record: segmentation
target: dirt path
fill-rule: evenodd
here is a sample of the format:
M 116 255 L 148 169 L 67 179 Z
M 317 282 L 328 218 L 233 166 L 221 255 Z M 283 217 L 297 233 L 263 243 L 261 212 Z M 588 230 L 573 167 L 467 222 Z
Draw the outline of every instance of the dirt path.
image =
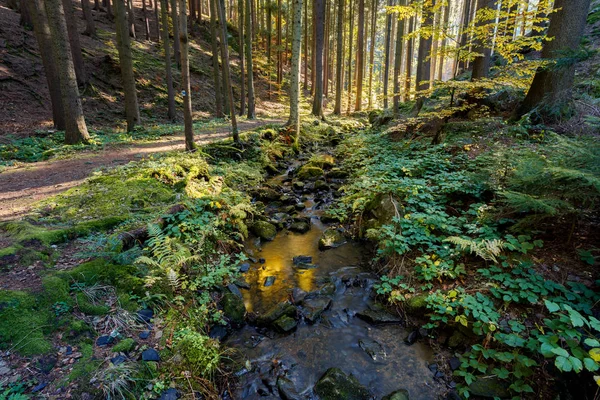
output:
M 101 167 L 112 167 L 129 163 L 131 161 L 138 160 L 149 154 L 161 153 L 184 148 L 184 141 L 182 137 L 169 136 L 155 142 L 114 146 L 98 151 L 80 154 L 76 158 L 39 162 L 8 169 L 0 173 L 0 221 L 15 219 L 25 215 L 30 209 L 33 203 L 69 189 L 82 183 L 95 170 Z M 231 133 L 227 127 L 214 129 L 210 131 L 196 132 L 196 141 L 199 145 L 224 139 Z M 245 131 L 269 124 L 283 123 L 283 120 L 257 120 L 238 123 L 240 131 Z

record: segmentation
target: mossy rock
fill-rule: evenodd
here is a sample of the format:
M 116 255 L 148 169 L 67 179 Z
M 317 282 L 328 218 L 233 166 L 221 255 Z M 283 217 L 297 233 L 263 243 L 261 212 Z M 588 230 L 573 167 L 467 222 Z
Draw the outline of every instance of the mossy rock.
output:
M 382 400 L 409 400 L 409 394 L 407 390 L 405 389 L 400 389 L 383 397 Z
M 336 228 L 329 228 L 324 231 L 319 240 L 318 245 L 320 250 L 325 250 L 338 247 L 346 243 L 346 239 L 343 234 L 339 232 Z
M 469 340 L 468 339 L 464 334 L 457 330 L 449 337 L 448 342 L 448 347 L 453 348 L 463 347 L 467 345 Z
M 264 221 L 258 221 L 253 223 L 251 227 L 252 232 L 257 236 L 262 239 L 270 241 L 274 239 L 277 233 L 277 229 L 274 225 L 268 222 Z
M 391 195 L 386 193 L 380 193 L 373 198 L 365 207 L 365 211 L 377 221 L 377 224 L 373 228 L 384 225 L 390 224 L 397 213 L 402 213 L 403 209 L 398 200 Z
M 284 333 L 288 333 L 296 329 L 297 325 L 297 321 L 293 318 L 286 315 L 283 315 L 283 316 L 277 319 L 273 324 L 273 325 L 277 331 Z
M 297 313 L 296 307 L 286 300 L 285 302 L 279 303 L 257 318 L 258 325 L 270 325 L 283 316 L 294 318 Z
M 277 191 L 271 188 L 265 187 L 254 190 L 251 194 L 259 200 L 269 202 L 279 200 L 281 196 L 281 194 Z
M 77 305 L 80 311 L 87 315 L 98 316 L 102 316 L 108 314 L 111 308 L 105 305 L 101 305 L 93 304 L 87 297 L 84 293 L 78 293 L 76 296 L 77 301 Z
M 504 381 L 498 378 L 493 377 L 487 378 L 479 377 L 469 385 L 469 391 L 471 395 L 477 396 L 485 398 L 510 398 L 511 394 L 508 388 L 509 385 Z
M 347 178 L 349 174 L 344 170 L 340 168 L 333 168 L 327 173 L 327 177 L 331 179 L 345 179 Z
M 408 299 L 405 303 L 405 310 L 407 314 L 416 315 L 423 315 L 427 310 L 427 301 L 428 295 L 424 294 L 420 294 L 412 297 Z
M 335 166 L 335 160 L 333 156 L 326 154 L 320 154 L 312 157 L 311 158 L 309 162 L 309 165 L 321 168 L 322 169 L 331 168 Z
M 319 190 L 327 190 L 329 189 L 329 185 L 323 180 L 317 180 L 314 184 L 314 189 L 318 191 Z
M 297 178 L 301 180 L 307 180 L 320 177 L 324 175 L 324 172 L 322 168 L 310 165 L 306 165 L 302 166 L 298 171 L 296 175 Z
M 113 346 L 112 351 L 115 352 L 121 352 L 126 353 L 131 351 L 135 348 L 136 344 L 135 340 L 131 338 L 127 338 L 122 340 L 115 345 Z
M 230 322 L 232 326 L 237 327 L 243 326 L 245 322 L 244 320 L 246 309 L 243 300 L 234 294 L 232 293 L 225 293 L 221 300 L 220 304 L 223 310 L 224 315 Z
M 337 368 L 329 368 L 315 385 L 314 390 L 321 400 L 367 400 L 371 398 L 370 394 L 366 388 L 360 384 L 356 378 L 352 375 L 347 375 L 341 370 Z

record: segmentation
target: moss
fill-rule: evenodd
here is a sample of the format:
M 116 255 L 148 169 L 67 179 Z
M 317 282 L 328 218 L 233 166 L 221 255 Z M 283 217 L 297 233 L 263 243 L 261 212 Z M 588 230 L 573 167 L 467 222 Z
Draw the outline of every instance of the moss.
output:
M 115 352 L 122 352 L 126 353 L 134 349 L 136 345 L 136 343 L 134 339 L 130 338 L 127 338 L 122 340 L 115 345 L 113 346 L 112 351 Z
M 76 364 L 75 363 L 73 369 L 67 378 L 67 381 L 70 382 L 77 380 L 82 380 L 80 381 L 88 380 L 96 371 L 100 366 L 103 360 L 92 360 L 93 352 L 93 346 L 90 344 L 80 344 L 79 349 L 82 354 L 82 356 Z M 80 379 L 82 378 L 87 378 L 85 379 Z
M 0 348 L 7 349 L 11 349 L 25 356 L 47 353 L 52 350 L 52 345 L 44 336 L 44 332 L 48 329 L 51 317 L 48 309 L 43 309 L 39 307 L 39 303 L 35 296 L 21 291 L 0 291 Z
M 58 273 L 60 277 L 70 282 L 75 282 L 84 284 L 89 286 L 100 282 L 113 285 L 118 288 L 129 291 L 134 291 L 141 290 L 143 286 L 143 279 L 132 275 L 137 272 L 136 267 L 129 265 L 113 265 L 102 259 L 95 259 L 70 270 Z
M 238 297 L 232 293 L 226 293 L 223 297 L 221 301 L 221 306 L 223 309 L 224 314 L 228 319 L 232 325 L 236 326 L 240 326 L 244 324 L 244 320 L 246 309 L 243 301 Z
M 176 349 L 183 358 L 187 368 L 191 370 L 196 374 L 203 376 L 210 376 L 220 364 L 220 358 L 219 343 L 215 340 L 194 331 L 186 331 L 182 338 L 177 342 Z
M 333 156 L 326 154 L 319 154 L 311 157 L 308 164 L 315 167 L 322 168 L 320 169 L 327 168 L 331 168 L 335 165 L 335 161 L 333 157 Z
M 92 331 L 92 329 L 88 324 L 81 320 L 77 319 L 72 319 L 68 326 L 68 330 L 72 332 L 75 336 L 76 335 L 83 333 Z
M 64 302 L 68 304 L 72 304 L 72 300 L 69 294 L 69 285 L 67 281 L 63 280 L 58 277 L 54 276 L 49 276 L 42 279 L 43 291 L 42 296 L 47 305 L 51 305 L 57 302 Z
M 108 314 L 110 310 L 110 307 L 103 305 L 97 305 L 90 302 L 85 294 L 80 292 L 76 296 L 77 301 L 77 305 L 80 311 L 88 315 L 100 316 Z
M 324 175 L 324 172 L 322 168 L 309 165 L 303 165 L 299 170 L 296 175 L 298 179 L 304 180 L 314 178 L 316 178 Z
M 421 295 L 413 296 L 406 301 L 405 306 L 405 311 L 410 314 L 418 315 L 422 315 L 427 309 L 427 299 L 428 295 L 423 294 Z
M 367 400 L 371 397 L 367 389 L 361 385 L 353 375 L 346 375 L 344 372 L 337 368 L 329 368 L 315 385 L 314 390 L 321 400 Z
M 257 221 L 252 225 L 251 229 L 254 234 L 262 239 L 269 240 L 273 240 L 277 233 L 276 227 L 272 224 L 264 221 Z
M 0 249 L 0 257 L 11 256 L 16 255 L 17 253 L 21 248 L 21 246 L 15 245 L 13 246 L 9 246 L 2 249 Z

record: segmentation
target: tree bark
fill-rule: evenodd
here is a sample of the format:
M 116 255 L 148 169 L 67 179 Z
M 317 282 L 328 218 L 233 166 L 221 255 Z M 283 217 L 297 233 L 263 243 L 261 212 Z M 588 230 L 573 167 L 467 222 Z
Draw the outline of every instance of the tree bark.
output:
M 145 0 L 142 0 L 142 14 L 144 22 L 144 26 L 146 39 L 148 41 L 150 41 L 150 31 L 149 20 L 147 15 L 146 2 Z
M 86 28 L 83 34 L 93 37 L 97 36 L 96 32 L 95 23 L 92 14 L 90 5 L 88 0 L 81 0 L 83 14 L 86 21 Z
M 394 114 L 399 115 L 400 94 L 400 71 L 402 62 L 402 58 L 404 35 L 404 20 L 399 20 L 397 24 L 396 44 L 395 53 L 394 75 L 393 79 L 394 83 L 394 89 L 393 104 Z M 401 0 L 399 5 L 405 5 L 405 1 Z
M 363 83 L 364 61 L 364 28 L 365 20 L 364 16 L 365 12 L 365 7 L 364 0 L 359 0 L 358 9 L 358 33 L 357 42 L 358 40 L 357 49 L 356 72 L 356 97 L 354 111 L 362 111 L 362 91 Z
M 254 11 L 252 6 L 252 0 L 246 0 L 246 38 L 246 58 L 248 94 L 248 106 L 247 119 L 255 119 L 255 96 L 253 72 L 252 36 L 253 28 L 253 23 L 255 19 Z
M 129 34 L 132 38 L 136 39 L 135 20 L 135 12 L 133 4 L 133 0 L 127 0 L 126 9 L 127 7 L 127 18 L 128 24 Z M 116 1 L 120 1 L 118 0 L 113 0 Z
M 45 0 L 45 8 L 52 39 L 51 44 L 55 62 L 56 71 L 59 76 L 62 102 L 65 121 L 65 144 L 74 144 L 82 141 L 86 142 L 90 139 L 84 117 L 78 89 L 71 51 L 69 49 L 69 37 L 62 0 Z
M 387 13 L 386 20 L 386 25 L 384 51 L 384 63 L 383 70 L 384 68 L 383 85 L 383 98 L 384 108 L 387 109 L 388 107 L 388 96 L 389 74 L 391 47 L 391 35 L 392 15 Z M 393 0 L 388 0 L 388 6 L 393 6 Z
M 211 0 L 216 3 L 216 7 L 220 22 L 221 50 L 223 69 L 223 74 L 225 78 L 225 86 L 226 94 L 229 100 L 228 102 L 230 106 L 230 114 L 232 126 L 232 135 L 235 143 L 239 143 L 239 139 L 236 115 L 233 105 L 233 92 L 231 82 L 229 63 L 228 45 L 227 36 L 227 28 L 225 8 L 225 4 L 224 0 Z
M 189 63 L 188 43 L 189 41 L 188 35 L 187 12 L 186 0 L 179 0 L 179 35 L 181 62 L 182 94 L 183 102 L 184 126 L 185 145 L 186 151 L 193 151 L 197 148 L 194 139 L 192 113 L 191 88 L 190 80 Z
M 214 86 L 215 94 L 215 110 L 217 118 L 221 118 L 224 116 L 223 111 L 222 89 L 221 82 L 219 75 L 219 66 L 218 45 L 217 41 L 218 35 L 217 30 L 216 13 L 214 9 L 214 1 L 210 0 L 210 19 L 211 41 Z
M 173 41 L 174 55 L 177 66 L 179 68 L 181 67 L 180 60 L 181 62 L 180 53 L 180 43 L 178 39 L 179 37 L 179 28 L 178 17 L 177 4 L 177 0 L 170 0 L 170 8 L 171 16 L 173 31 L 173 36 L 174 40 Z
M 350 8 L 349 12 L 350 16 L 349 25 L 349 41 L 348 70 L 348 74 L 347 85 L 348 89 L 347 94 L 347 108 L 346 113 L 350 114 L 352 98 L 353 83 L 352 74 L 352 55 L 353 45 L 354 15 L 353 2 L 354 1 L 350 0 Z
M 304 58 L 304 82 L 303 89 L 306 90 L 308 89 L 308 25 L 309 27 L 308 18 L 308 4 L 309 0 L 304 0 Z
M 324 36 L 324 24 L 325 4 L 325 0 L 314 0 L 315 14 L 315 26 L 316 30 L 315 41 L 315 62 L 316 66 L 315 70 L 314 97 L 313 101 L 312 114 L 319 117 L 323 117 L 323 110 L 322 106 L 323 94 L 323 58 Z
M 430 88 L 430 76 L 431 64 L 430 53 L 432 45 L 432 37 L 429 35 L 425 35 L 421 34 L 419 38 L 419 44 L 416 76 L 417 88 L 420 91 L 426 90 Z M 430 26 L 433 22 L 432 15 L 425 9 L 423 9 L 421 20 L 423 26 Z
M 159 8 L 159 0 L 155 0 L 154 7 L 154 15 L 156 23 L 155 24 L 156 32 L 155 30 L 157 44 L 158 43 L 160 43 L 161 33 L 160 25 Z M 169 44 L 168 40 L 165 43 Z M 162 8 L 163 4 L 161 4 Z M 168 35 L 167 38 L 168 39 Z
M 62 103 L 60 81 L 57 69 L 54 63 L 54 58 L 52 50 L 52 38 L 45 8 L 43 0 L 32 0 L 27 2 L 29 6 L 30 17 L 31 16 L 38 45 L 45 73 L 50 95 L 54 126 L 58 130 L 66 130 L 64 109 Z
M 343 86 L 343 57 L 344 37 L 343 33 L 344 29 L 344 0 L 338 0 L 337 34 L 337 44 L 336 67 L 336 94 L 333 114 L 337 115 L 341 114 Z
M 162 35 L 163 41 L 163 46 L 165 54 L 165 68 L 168 99 L 168 118 L 171 122 L 175 122 L 176 117 L 175 104 L 175 98 L 173 85 L 171 57 L 171 51 L 169 39 L 169 19 L 166 4 L 168 0 L 160 0 L 161 2 Z
M 471 81 L 475 81 L 483 78 L 487 78 L 489 74 L 491 55 L 491 43 L 489 43 L 483 38 L 478 38 L 475 45 L 474 52 L 481 55 L 476 56 L 473 62 Z M 476 15 L 481 15 L 482 12 L 486 12 L 486 9 L 494 10 L 495 6 L 496 0 L 478 0 Z M 490 24 L 495 20 L 495 13 L 492 12 L 493 17 L 492 19 L 484 20 L 480 17 L 475 19 L 481 27 Z
M 140 117 L 133 68 L 133 63 L 130 39 L 126 14 L 125 0 L 114 0 L 116 25 L 117 47 L 119 55 L 121 73 L 125 102 L 125 107 L 127 123 L 127 131 L 131 132 L 137 124 L 139 124 L 141 119 Z
M 403 95 L 403 101 L 409 100 L 411 96 L 412 82 L 412 64 L 414 56 L 414 38 L 412 38 L 407 40 L 407 44 L 405 73 L 405 85 Z M 408 36 L 414 31 L 414 27 L 416 18 L 412 16 L 408 21 Z
M 87 77 L 85 72 L 83 59 L 79 37 L 79 32 L 78 32 L 73 10 L 73 5 L 71 0 L 62 0 L 63 9 L 67 27 L 68 37 L 72 55 L 72 60 L 74 67 L 78 85 L 85 85 L 87 82 Z
M 371 26 L 371 32 L 369 54 L 369 70 L 368 93 L 368 109 L 372 109 L 373 101 L 373 88 L 372 86 L 373 82 L 374 60 L 374 54 L 376 34 L 376 29 L 378 6 L 378 0 L 372 0 Z
M 299 139 L 300 130 L 299 107 L 300 75 L 300 52 L 302 37 L 302 0 L 293 0 L 293 24 L 292 28 L 293 32 L 292 47 L 291 73 L 290 80 L 290 114 L 288 124 L 293 127 L 295 131 L 296 143 Z
M 239 115 L 242 116 L 246 113 L 246 103 L 245 82 L 244 59 L 244 34 L 248 35 L 248 32 L 244 32 L 244 0 L 238 0 L 238 43 L 240 63 L 240 106 Z
M 538 108 L 538 114 L 543 118 L 551 118 L 560 117 L 561 110 L 571 101 L 575 70 L 574 63 L 564 62 L 565 65 L 540 68 L 536 73 L 531 86 L 523 103 L 515 112 L 514 117 L 518 118 L 534 109 Z M 587 0 L 556 0 L 554 6 L 556 10 L 551 16 L 548 34 L 554 40 L 546 41 L 542 51 L 542 59 L 550 60 L 564 57 L 563 53 L 579 48 L 582 38 L 591 1 Z

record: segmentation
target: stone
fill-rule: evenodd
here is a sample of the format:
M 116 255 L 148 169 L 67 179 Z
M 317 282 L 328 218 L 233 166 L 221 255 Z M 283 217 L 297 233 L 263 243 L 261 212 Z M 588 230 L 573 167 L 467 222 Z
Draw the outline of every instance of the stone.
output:
M 295 204 L 294 207 L 296 211 L 301 211 L 305 209 L 306 209 L 306 205 L 304 203 L 300 202 L 299 202 Z
M 144 331 L 139 334 L 139 338 L 144 340 L 148 338 L 150 336 L 150 332 L 151 331 L 147 330 L 145 331 Z
M 405 389 L 402 389 L 395 391 L 383 397 L 382 400 L 409 400 L 409 394 L 407 390 Z
M 314 166 L 308 165 L 303 165 L 298 171 L 296 175 L 298 179 L 303 180 L 311 179 L 312 178 L 316 178 L 324 175 L 324 172 L 322 168 Z
M 400 318 L 391 314 L 384 310 L 380 309 L 375 309 L 369 308 L 355 314 L 359 318 L 374 325 L 385 324 L 401 323 L 402 322 Z
M 240 290 L 236 284 L 229 284 L 228 283 L 227 288 L 230 292 L 236 296 L 241 299 L 243 299 L 243 296 Z
M 321 400 L 368 400 L 371 396 L 367 389 L 359 383 L 357 379 L 352 375 L 347 375 L 341 370 L 337 368 L 329 368 L 315 385 L 314 390 Z
M 250 268 L 250 264 L 248 263 L 243 263 L 240 265 L 239 272 L 244 273 L 248 272 Z
M 452 335 L 448 340 L 448 347 L 453 348 L 463 347 L 467 345 L 468 339 L 464 334 L 457 330 Z
M 305 185 L 305 183 L 303 182 L 298 180 L 294 180 L 293 184 L 292 185 L 293 189 L 296 190 L 300 191 L 304 189 Z
M 168 389 L 162 393 L 158 400 L 176 400 L 180 398 L 180 394 L 178 392 L 175 388 L 170 388 Z
M 321 222 L 324 223 L 328 223 L 339 222 L 339 219 L 327 211 L 325 211 L 320 217 Z
M 285 315 L 276 320 L 273 324 L 276 330 L 283 333 L 287 333 L 292 331 L 296 329 L 297 325 L 297 321 L 295 319 Z
M 260 238 L 265 240 L 270 241 L 274 239 L 277 233 L 276 227 L 272 224 L 268 222 L 264 221 L 258 221 L 251 225 L 251 229 L 254 234 Z
M 307 292 L 299 288 L 294 288 L 292 291 L 292 298 L 294 302 L 294 303 L 298 304 L 302 303 L 308 294 Z
M 346 243 L 345 237 L 335 228 L 327 228 L 323 233 L 320 239 L 318 244 L 319 250 L 325 250 L 338 247 Z
M 453 357 L 448 360 L 448 364 L 451 370 L 454 371 L 458 369 L 460 367 L 461 363 L 458 357 Z
M 243 326 L 245 322 L 244 318 L 246 313 L 245 305 L 242 298 L 232 293 L 225 293 L 220 302 L 221 307 L 224 315 L 233 327 L 239 327 Z
M 468 386 L 470 394 L 474 396 L 478 396 L 486 398 L 510 398 L 511 394 L 508 388 L 507 382 L 495 377 L 483 378 L 479 377 Z
M 318 190 L 316 191 L 323 190 L 328 190 L 329 188 L 329 186 L 325 181 L 321 180 L 317 180 L 314 184 L 314 190 Z
M 428 295 L 423 294 L 421 295 L 417 295 L 409 298 L 405 303 L 405 309 L 406 313 L 413 315 L 417 315 L 419 316 L 424 314 L 427 310 L 427 299 Z
M 305 222 L 295 222 L 290 225 L 289 230 L 295 232 L 301 233 L 305 233 L 309 231 L 310 229 L 310 224 L 309 224 Z
M 293 258 L 293 263 L 296 265 L 302 263 L 312 263 L 312 256 L 308 256 L 301 255 L 294 257 Z
M 104 335 L 99 337 L 98 337 L 96 341 L 96 345 L 99 347 L 104 347 L 112 343 L 113 343 L 114 339 L 110 336 L 108 335 Z
M 152 309 L 143 309 L 138 311 L 137 314 L 137 318 L 142 322 L 146 323 L 150 323 L 153 317 L 154 317 L 154 313 Z
M 216 325 L 212 327 L 211 327 L 209 331 L 209 337 L 214 339 L 218 339 L 219 341 L 223 341 L 227 336 L 228 335 L 228 331 L 226 327 L 221 325 Z
M 243 279 L 245 278 L 242 278 L 237 280 L 233 283 L 239 288 L 248 290 L 249 288 L 250 290 L 250 285 Z M 240 293 L 241 295 L 241 292 Z
M 418 330 L 412 330 L 407 336 L 404 341 L 407 345 L 411 345 L 415 343 L 419 338 L 420 337 L 419 332 Z
M 330 168 L 334 166 L 335 165 L 335 161 L 334 157 L 328 154 L 319 154 L 312 157 L 309 163 L 310 165 L 315 166 L 321 168 Z
M 127 358 L 123 355 L 119 355 L 110 359 L 111 363 L 116 366 L 125 362 Z
M 342 169 L 340 168 L 332 168 L 327 174 L 327 178 L 334 179 L 344 179 L 348 177 L 348 173 Z
M 332 282 L 328 282 L 320 288 L 315 292 L 313 292 L 315 295 L 330 296 L 336 293 L 336 285 Z
M 376 222 L 374 227 L 390 224 L 397 213 L 402 213 L 402 207 L 400 202 L 387 193 L 378 195 L 365 206 L 365 211 L 374 218 Z
M 145 361 L 151 361 L 156 362 L 160 361 L 160 356 L 158 352 L 154 349 L 150 348 L 145 350 L 142 353 L 142 360 Z
M 273 285 L 276 280 L 276 277 L 274 276 L 268 276 L 265 278 L 264 285 L 265 287 L 269 287 Z
M 278 200 L 281 196 L 279 192 L 271 188 L 265 187 L 257 189 L 252 193 L 256 199 L 267 202 L 274 201 Z
M 368 338 L 364 338 L 359 340 L 359 347 L 365 351 L 374 361 L 382 360 L 387 356 L 381 344 L 373 339 Z
M 301 270 L 314 269 L 318 267 L 318 266 L 314 264 L 305 263 L 301 263 L 294 266 L 295 268 Z
M 284 400 L 299 400 L 303 399 L 296 388 L 294 382 L 286 377 L 280 376 L 277 380 L 277 387 L 280 397 Z
M 327 309 L 331 306 L 332 300 L 327 297 L 315 297 L 313 298 L 305 299 L 303 303 L 302 313 L 305 319 L 310 323 L 315 323 Z
M 297 308 L 290 303 L 290 302 L 287 301 L 279 303 L 257 318 L 257 322 L 261 325 L 267 325 L 271 324 L 284 315 L 290 317 L 294 318 L 297 313 Z
M 34 393 L 40 392 L 42 390 L 49 384 L 45 382 L 41 382 L 43 383 L 40 383 L 31 389 L 31 392 Z
M 9 374 L 11 370 L 10 368 L 5 361 L 1 360 L 0 361 L 0 376 Z
M 115 345 L 112 350 L 114 352 L 122 352 L 126 353 L 134 349 L 136 345 L 135 341 L 131 338 L 125 338 Z

